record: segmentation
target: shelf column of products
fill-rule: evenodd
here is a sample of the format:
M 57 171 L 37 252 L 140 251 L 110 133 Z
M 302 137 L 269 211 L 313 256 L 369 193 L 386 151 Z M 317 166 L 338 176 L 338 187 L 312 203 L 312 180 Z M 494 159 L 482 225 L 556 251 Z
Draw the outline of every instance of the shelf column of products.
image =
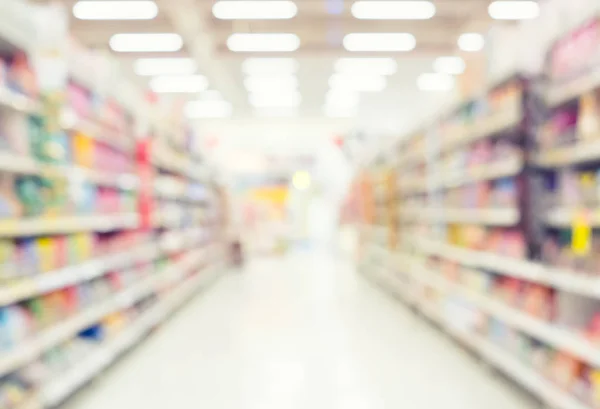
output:
M 226 224 L 222 195 L 217 195 L 218 187 L 207 178 L 198 159 L 177 141 L 191 142 L 192 136 L 180 125 L 152 125 L 161 140 L 171 144 L 170 151 L 177 153 L 176 162 L 186 166 L 168 167 L 153 163 L 151 194 L 154 204 L 149 227 L 142 225 L 139 211 L 140 187 L 136 149 L 138 142 L 135 133 L 138 116 L 111 96 L 91 88 L 72 75 L 65 90 L 67 119 L 54 128 L 48 121 L 55 123 L 37 86 L 25 54 L 17 50 L 0 54 L 0 406 L 12 409 L 56 407 L 129 349 L 134 346 L 187 299 L 216 279 L 225 266 L 226 250 L 223 233 Z M 187 138 L 173 137 L 170 133 L 186 133 Z
M 466 103 L 400 143 L 396 161 L 400 242 L 397 250 L 372 241 L 361 269 L 456 339 L 506 374 L 550 407 L 580 409 L 600 408 L 600 264 L 598 260 L 600 219 L 597 215 L 600 202 L 600 149 L 600 68 L 592 57 L 565 68 L 563 56 L 567 49 L 590 47 L 588 53 L 600 54 L 600 43 L 590 43 L 583 34 L 600 28 L 600 21 L 595 17 L 552 46 L 548 56 L 547 83 L 514 75 L 495 85 L 482 97 Z

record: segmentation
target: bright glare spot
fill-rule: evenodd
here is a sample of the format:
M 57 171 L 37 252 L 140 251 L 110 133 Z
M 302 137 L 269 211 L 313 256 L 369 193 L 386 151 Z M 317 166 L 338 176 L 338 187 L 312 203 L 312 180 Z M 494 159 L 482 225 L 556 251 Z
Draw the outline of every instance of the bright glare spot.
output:
M 500 20 L 519 20 L 534 19 L 538 17 L 540 12 L 539 6 L 536 1 L 518 0 L 506 1 L 502 0 L 500 1 L 495 1 L 490 4 L 488 8 L 488 13 L 493 19 Z
M 203 75 L 191 75 L 189 76 L 162 76 L 154 77 L 150 82 L 150 88 L 157 93 L 197 93 L 206 90 L 208 86 L 208 81 Z
M 197 67 L 195 61 L 190 58 L 141 58 L 134 62 L 134 70 L 137 75 L 144 76 L 169 75 L 191 75 L 196 71 Z
M 292 52 L 297 50 L 300 46 L 300 39 L 296 34 L 288 33 L 236 33 L 228 37 L 227 45 L 230 50 L 236 52 Z
M 485 42 L 484 35 L 477 33 L 464 33 L 459 37 L 458 41 L 458 45 L 461 50 L 468 52 L 475 52 L 480 51 L 484 48 Z
M 111 49 L 117 52 L 170 52 L 179 51 L 183 46 L 183 39 L 179 34 L 171 33 L 124 33 L 113 35 L 109 41 Z
M 416 45 L 416 39 L 412 34 L 408 33 L 350 33 L 345 36 L 343 40 L 344 48 L 349 51 L 358 52 L 364 51 L 393 52 L 404 52 L 413 50 Z
M 348 73 L 387 75 L 393 75 L 397 70 L 397 64 L 395 60 L 391 58 L 386 58 L 382 57 L 380 58 L 374 57 L 376 58 L 341 58 L 336 61 L 335 65 L 335 69 L 337 72 Z
M 249 96 L 249 101 L 252 106 L 261 108 L 272 107 L 297 107 L 301 102 L 302 98 L 300 93 L 296 91 L 292 92 L 284 92 L 262 93 L 251 93 Z
M 425 73 L 418 76 L 417 84 L 420 90 L 425 91 L 449 91 L 453 89 L 455 82 L 454 77 L 450 75 L 438 73 Z
M 311 184 L 311 177 L 309 173 L 305 171 L 297 171 L 294 175 L 292 181 L 294 187 L 299 190 L 305 190 L 309 188 Z
M 271 75 L 275 74 L 279 75 L 292 74 L 298 70 L 298 61 L 292 58 L 247 58 L 242 64 L 242 71 L 248 75 Z
M 187 118 L 224 118 L 232 116 L 232 108 L 231 104 L 225 101 L 189 101 L 185 107 L 185 113 Z
M 79 1 L 72 7 L 73 14 L 77 19 L 86 20 L 150 20 L 155 18 L 158 14 L 158 8 L 154 1 L 139 0 L 137 1 L 97 1 L 92 0 L 88 1 Z
M 436 12 L 436 8 L 434 4 L 428 1 L 420 0 L 415 1 L 407 0 L 396 1 L 389 0 L 385 1 L 358 1 L 353 4 L 351 11 L 353 16 L 359 19 L 374 19 L 397 20 L 419 20 L 432 18 Z
M 277 90 L 281 92 L 286 91 L 295 91 L 298 87 L 298 79 L 294 76 L 264 76 L 256 77 L 252 76 L 244 79 L 244 85 L 248 91 L 257 93 L 261 92 L 265 92 L 269 90 Z
M 434 62 L 433 67 L 436 72 L 445 74 L 458 75 L 463 73 L 466 67 L 464 61 L 461 57 L 453 56 L 449 56 L 445 57 L 438 57 Z
M 332 89 L 341 90 L 349 90 L 363 92 L 379 92 L 385 89 L 387 85 L 386 77 L 373 75 L 357 75 L 335 74 L 330 77 L 329 85 Z
M 215 3 L 212 10 L 215 17 L 219 19 L 228 20 L 251 20 L 260 19 L 264 20 L 269 19 L 292 19 L 297 13 L 297 7 L 293 1 L 281 0 L 262 1 L 248 0 L 243 1 L 235 0 L 229 0 L 225 1 L 219 1 Z

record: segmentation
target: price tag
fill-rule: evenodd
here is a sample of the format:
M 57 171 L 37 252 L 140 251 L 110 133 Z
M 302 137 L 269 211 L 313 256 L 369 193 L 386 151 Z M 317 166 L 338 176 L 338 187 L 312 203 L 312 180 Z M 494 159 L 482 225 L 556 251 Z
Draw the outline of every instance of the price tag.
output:
M 572 225 L 572 241 L 571 245 L 573 253 L 579 256 L 586 256 L 590 251 L 590 247 L 592 232 L 590 225 L 590 215 L 588 210 L 580 210 L 575 213 Z

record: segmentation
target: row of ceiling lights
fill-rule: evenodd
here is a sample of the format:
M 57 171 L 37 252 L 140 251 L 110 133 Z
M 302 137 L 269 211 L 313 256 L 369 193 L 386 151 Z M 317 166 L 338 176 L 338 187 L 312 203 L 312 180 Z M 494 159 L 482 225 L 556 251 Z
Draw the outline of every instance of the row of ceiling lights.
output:
M 208 91 L 208 81 L 204 76 L 196 74 L 196 63 L 190 58 L 149 58 L 136 61 L 135 70 L 138 75 L 151 76 L 150 85 L 153 91 L 161 93 L 205 93 L 204 100 L 190 102 L 186 109 L 188 116 L 227 116 L 231 114 L 231 106 L 213 91 Z M 358 92 L 381 91 L 386 87 L 386 76 L 396 71 L 396 61 L 386 58 L 371 59 L 340 59 L 329 82 L 330 90 L 326 97 L 325 112 L 334 116 L 347 116 L 355 112 L 359 101 Z M 292 59 L 272 59 L 249 59 L 244 63 L 245 85 L 248 91 L 250 104 L 260 110 L 276 106 L 292 108 L 300 104 L 301 98 L 295 73 L 297 62 Z M 155 18 L 158 14 L 158 8 L 154 1 L 146 0 L 120 1 L 89 0 L 76 3 L 72 12 L 76 18 L 88 20 L 142 20 Z M 214 3 L 213 14 L 220 19 L 289 19 L 296 16 L 298 9 L 294 2 L 289 0 L 255 1 L 224 0 Z M 419 20 L 432 18 L 436 11 L 435 5 L 428 1 L 356 1 L 351 8 L 353 16 L 360 19 L 384 19 Z M 116 52 L 175 52 L 183 48 L 183 39 L 177 33 L 129 33 L 112 35 L 109 46 Z M 235 52 L 290 52 L 299 49 L 300 41 L 297 35 L 290 33 L 234 33 L 227 40 L 228 48 Z M 343 46 L 350 51 L 410 51 L 416 47 L 416 39 L 411 33 L 350 33 L 343 38 Z M 452 88 L 454 81 L 450 74 L 457 74 L 464 70 L 464 63 L 459 57 L 439 57 L 433 67 L 437 73 L 423 74 L 418 78 L 418 87 L 423 90 L 447 90 Z M 513 19 L 535 18 L 539 12 L 537 3 L 526 0 L 501 1 L 494 1 L 488 8 L 491 17 L 499 19 Z M 484 37 L 477 33 L 464 33 L 458 39 L 459 49 L 472 52 L 479 51 L 484 47 Z

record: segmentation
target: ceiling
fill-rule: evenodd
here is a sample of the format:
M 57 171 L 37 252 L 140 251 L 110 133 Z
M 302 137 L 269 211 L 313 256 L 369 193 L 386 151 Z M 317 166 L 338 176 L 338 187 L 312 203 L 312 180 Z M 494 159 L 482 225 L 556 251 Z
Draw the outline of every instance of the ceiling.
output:
M 285 20 L 221 20 L 214 17 L 212 10 L 215 0 L 155 0 L 159 8 L 158 16 L 151 20 L 115 21 L 79 20 L 71 16 L 70 26 L 73 34 L 79 41 L 90 48 L 110 51 L 108 44 L 112 35 L 119 33 L 135 33 L 176 32 L 183 37 L 184 47 L 175 53 L 118 53 L 118 57 L 126 67 L 138 57 L 190 57 L 196 60 L 199 72 L 208 79 L 211 90 L 217 90 L 233 107 L 234 126 L 231 119 L 217 121 L 204 119 L 198 121 L 201 131 L 212 134 L 232 135 L 231 149 L 244 150 L 249 145 L 271 152 L 295 149 L 289 146 L 309 145 L 314 152 L 324 134 L 342 134 L 358 128 L 374 134 L 402 134 L 435 105 L 451 97 L 453 93 L 424 93 L 417 88 L 417 77 L 423 72 L 431 72 L 434 59 L 440 56 L 457 55 L 457 38 L 464 32 L 483 32 L 492 22 L 487 11 L 490 0 L 432 0 L 436 8 L 435 17 L 424 20 L 363 20 L 355 18 L 350 11 L 355 0 L 294 0 L 298 10 L 296 17 Z M 311 119 L 310 125 L 303 126 L 300 131 L 272 131 L 289 125 L 289 121 L 266 118 L 249 104 L 241 66 L 247 57 L 282 57 L 294 57 L 300 63 L 297 75 L 302 101 L 294 117 Z M 398 71 L 387 78 L 387 87 L 381 92 L 361 94 L 358 112 L 349 118 L 325 118 L 323 109 L 330 76 L 334 73 L 334 62 L 341 57 L 369 57 L 374 56 L 391 57 L 397 61 Z M 298 51 L 286 53 L 246 53 L 229 51 L 226 40 L 232 33 L 283 33 L 294 33 L 301 39 Z M 396 32 L 412 33 L 417 41 L 413 51 L 372 53 L 346 51 L 342 43 L 344 35 L 351 33 L 391 33 Z M 269 128 L 268 136 L 261 136 L 261 129 Z M 273 138 L 274 134 L 290 134 L 285 138 Z M 70 9 L 76 0 L 64 0 Z M 251 142 L 243 129 L 251 129 Z M 316 139 L 307 133 L 319 135 Z M 136 78 L 143 83 L 146 79 Z

